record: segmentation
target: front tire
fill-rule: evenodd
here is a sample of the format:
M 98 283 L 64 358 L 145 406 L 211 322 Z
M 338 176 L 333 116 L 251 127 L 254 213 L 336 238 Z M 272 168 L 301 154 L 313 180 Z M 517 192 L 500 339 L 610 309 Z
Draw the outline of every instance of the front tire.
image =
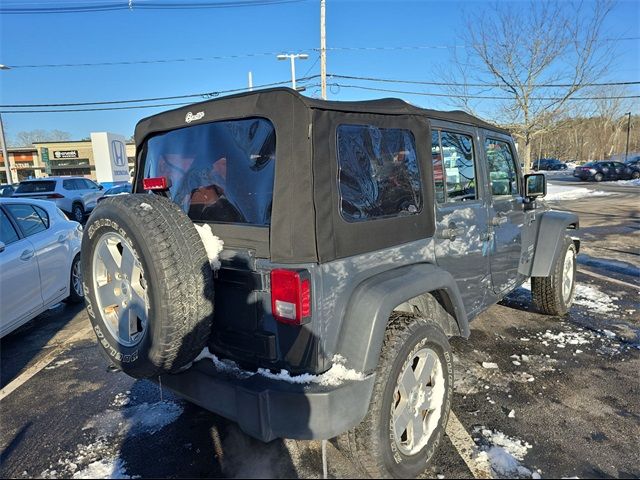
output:
M 631 177 L 632 179 L 636 179 L 640 178 L 640 172 L 638 171 L 634 171 L 633 173 L 632 171 Z
M 439 444 L 447 424 L 453 391 L 453 357 L 446 335 L 435 322 L 411 315 L 394 313 L 387 328 L 376 376 L 376 380 L 368 412 L 362 423 L 337 439 L 339 448 L 347 453 L 362 472 L 374 478 L 414 478 L 423 473 Z
M 539 310 L 544 313 L 549 315 L 560 316 L 567 314 L 573 302 L 575 292 L 576 266 L 576 248 L 571 238 L 566 237 L 563 248 L 554 265 L 550 276 L 546 277 L 532 277 L 532 294 L 534 303 Z

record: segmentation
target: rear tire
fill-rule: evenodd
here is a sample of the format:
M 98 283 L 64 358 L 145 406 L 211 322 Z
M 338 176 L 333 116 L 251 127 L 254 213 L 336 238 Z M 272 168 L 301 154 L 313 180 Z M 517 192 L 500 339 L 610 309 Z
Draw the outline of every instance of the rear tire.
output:
M 446 336 L 435 322 L 403 313 L 394 313 L 388 325 L 376 374 L 376 379 L 367 415 L 361 424 L 337 438 L 338 448 L 349 456 L 362 473 L 374 478 L 414 478 L 423 473 L 439 444 L 447 424 L 453 391 L 453 356 Z M 428 383 L 421 378 L 428 367 L 427 359 L 434 364 Z M 413 437 L 423 428 L 424 436 Z M 409 379 L 406 383 L 400 379 Z
M 79 253 L 73 260 L 72 265 L 70 276 L 70 294 L 67 300 L 70 303 L 81 303 L 84 299 L 84 292 L 82 282 L 82 274 L 81 257 Z
M 573 302 L 575 291 L 576 265 L 576 248 L 571 238 L 565 237 L 563 248 L 552 269 L 552 274 L 547 277 L 533 277 L 531 282 L 532 288 L 532 295 L 534 303 L 539 310 L 544 313 L 549 315 L 560 316 L 567 314 Z
M 603 174 L 601 173 L 596 173 L 594 176 L 594 180 L 597 182 L 601 182 L 604 178 Z
M 167 199 L 159 196 L 146 194 L 131 194 L 104 199 L 93 212 L 84 230 L 82 245 L 83 281 L 88 314 L 101 347 L 116 366 L 134 378 L 146 378 L 168 373 L 176 373 L 194 359 L 208 343 L 213 318 L 213 274 L 204 246 L 194 225 L 179 207 Z

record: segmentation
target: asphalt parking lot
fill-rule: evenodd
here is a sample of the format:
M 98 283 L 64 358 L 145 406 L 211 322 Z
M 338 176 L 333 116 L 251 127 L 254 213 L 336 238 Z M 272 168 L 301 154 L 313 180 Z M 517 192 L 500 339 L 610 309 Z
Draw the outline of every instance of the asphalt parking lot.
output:
M 491 469 L 493 476 L 530 478 L 591 477 L 640 478 L 640 307 L 639 303 L 640 207 L 637 203 L 637 188 L 604 183 L 585 187 L 610 194 L 556 204 L 581 214 L 583 250 L 579 262 L 577 301 L 566 318 L 547 317 L 535 312 L 527 288 L 521 288 L 474 320 L 470 340 L 455 339 L 452 343 L 456 357 L 456 389 L 449 431 L 427 474 L 449 478 L 471 478 Z M 322 478 L 321 442 L 276 441 L 267 445 L 245 436 L 234 424 L 177 398 L 149 381 L 138 381 L 110 370 L 97 348 L 83 307 L 60 305 L 1 340 L 0 445 L 0 477 L 130 477 L 297 477 Z M 329 477 L 356 477 L 360 475 L 330 443 L 328 450 Z M 556 177 L 552 183 L 574 185 L 572 177 Z M 501 449 L 510 453 L 510 457 L 500 456 Z M 474 448 L 465 452 L 465 442 Z

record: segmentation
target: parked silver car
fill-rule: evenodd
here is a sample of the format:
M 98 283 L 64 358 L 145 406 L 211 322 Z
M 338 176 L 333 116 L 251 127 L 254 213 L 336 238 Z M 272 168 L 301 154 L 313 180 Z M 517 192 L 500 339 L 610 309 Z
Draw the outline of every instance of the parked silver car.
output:
M 26 197 L 54 201 L 58 207 L 72 219 L 78 222 L 82 222 L 86 214 L 90 213 L 96 205 L 98 198 L 103 195 L 103 187 L 92 180 L 81 177 L 49 177 L 45 178 L 22 181 L 14 193 L 12 197 Z
M 84 298 L 80 265 L 80 250 L 82 234 L 82 226 L 77 222 L 68 220 L 63 212 L 52 202 L 22 198 L 0 198 L 0 337 L 4 336 L 64 299 L 79 303 Z

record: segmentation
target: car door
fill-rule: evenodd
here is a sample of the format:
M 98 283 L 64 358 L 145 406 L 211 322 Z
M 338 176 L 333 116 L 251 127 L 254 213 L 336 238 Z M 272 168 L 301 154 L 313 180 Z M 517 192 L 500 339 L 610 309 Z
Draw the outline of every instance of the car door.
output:
M 614 173 L 615 171 L 615 180 L 618 180 L 630 178 L 631 173 L 627 166 L 622 163 L 618 162 L 612 162 L 613 168 Z
M 86 179 L 82 179 L 78 181 L 82 181 L 85 186 L 85 207 L 87 211 L 92 210 L 96 206 L 98 198 L 102 195 L 102 191 L 96 183 L 90 180 Z
M 475 128 L 446 122 L 432 121 L 432 152 L 435 184 L 436 216 L 435 250 L 438 265 L 451 274 L 456 281 L 468 314 L 472 315 L 485 307 L 488 293 L 491 287 L 489 274 L 487 208 L 484 198 L 484 192 L 479 181 L 482 176 L 478 161 L 477 133 Z
M 0 269 L 2 273 L 0 277 L 0 337 L 19 326 L 21 322 L 29 319 L 31 314 L 40 310 L 43 304 L 40 287 L 38 265 L 34 248 L 29 239 L 23 237 L 15 224 L 4 209 L 0 207 L 0 256 Z
M 490 262 L 492 283 L 494 293 L 499 295 L 514 286 L 519 279 L 518 269 L 522 253 L 522 240 L 521 235 L 524 224 L 524 217 L 523 200 L 517 158 L 510 137 L 489 131 L 482 130 L 483 150 L 483 160 L 488 176 L 489 194 L 490 198 L 489 209 L 489 223 L 492 240 L 491 258 Z
M 69 232 L 62 229 L 57 229 L 50 220 L 46 211 L 39 206 L 28 204 L 9 204 L 6 208 L 15 221 L 23 236 L 29 239 L 35 251 L 35 256 L 38 265 L 42 299 L 46 306 L 52 303 L 63 299 L 70 283 L 70 251 Z

